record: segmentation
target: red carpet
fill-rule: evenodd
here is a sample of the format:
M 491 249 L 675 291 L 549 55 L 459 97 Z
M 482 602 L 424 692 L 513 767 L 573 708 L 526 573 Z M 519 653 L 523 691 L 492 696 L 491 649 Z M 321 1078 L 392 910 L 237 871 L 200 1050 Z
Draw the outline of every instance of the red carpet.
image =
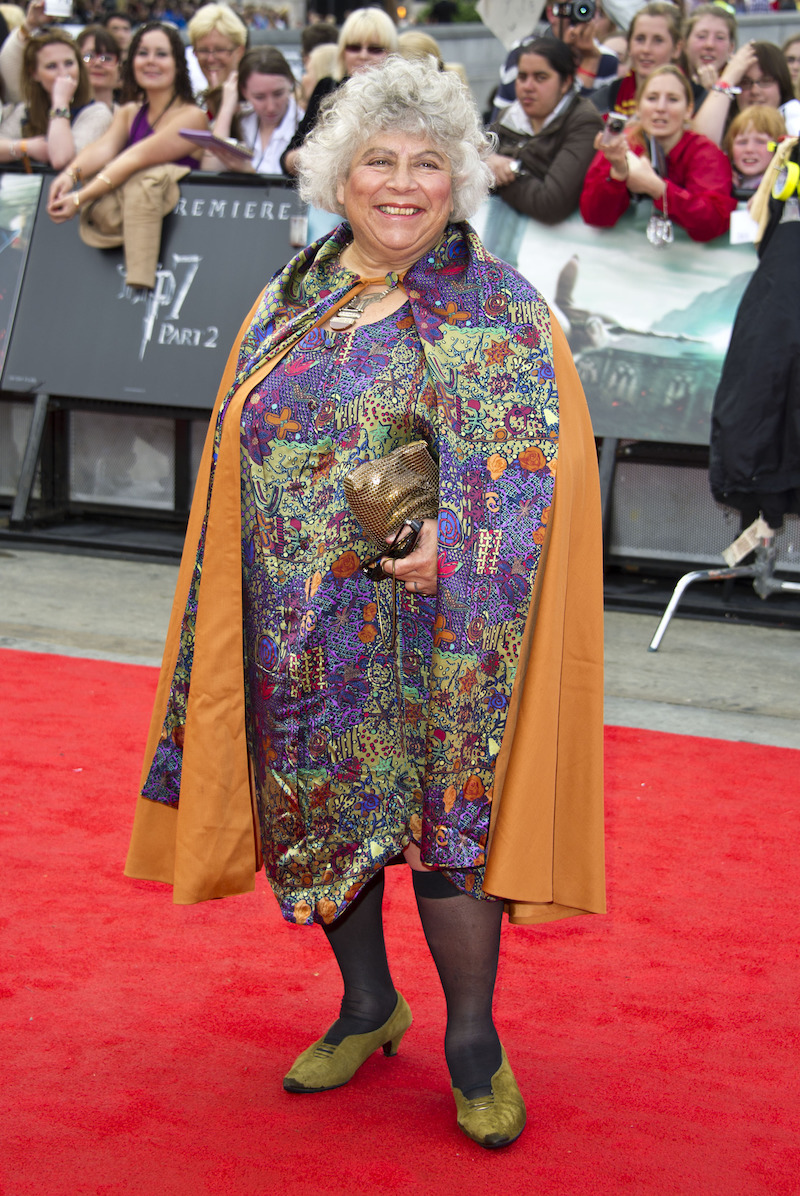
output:
M 505 931 L 497 1009 L 500 1031 L 528 1104 L 529 1127 L 514 1147 L 486 1153 L 457 1132 L 442 1053 L 443 1003 L 417 922 L 405 869 L 390 869 L 387 913 L 390 959 L 416 1019 L 395 1060 L 374 1054 L 347 1089 L 305 1098 L 283 1094 L 280 1077 L 292 1059 L 332 1019 L 340 985 L 320 931 L 284 925 L 262 878 L 254 895 L 192 907 L 173 907 L 166 887 L 124 879 L 121 872 L 155 673 L 147 668 L 0 651 L 0 698 L 3 862 L 1 1159 L 3 1196 L 207 1196 L 329 1196 L 383 1193 L 601 1196 L 610 1193 L 742 1196 L 799 1192 L 797 958 L 798 752 L 612 728 L 607 731 L 610 914 Z

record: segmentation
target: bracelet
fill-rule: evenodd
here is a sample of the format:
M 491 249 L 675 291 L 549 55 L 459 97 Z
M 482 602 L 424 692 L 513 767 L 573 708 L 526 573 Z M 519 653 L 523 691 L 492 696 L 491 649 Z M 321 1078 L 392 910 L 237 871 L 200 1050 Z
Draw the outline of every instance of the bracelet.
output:
M 730 99 L 737 95 L 741 94 L 741 88 L 733 85 L 723 80 L 719 80 L 711 85 L 711 90 L 727 96 Z
M 26 158 L 28 154 L 28 144 L 26 139 L 22 139 L 17 142 L 18 150 L 18 157 Z
M 19 150 L 19 140 L 14 140 L 10 142 L 9 149 L 9 153 L 11 158 L 15 160 L 19 159 L 20 155 Z
M 72 180 L 73 185 L 78 185 L 82 176 L 82 171 L 80 167 L 75 168 L 69 167 L 65 171 Z
M 80 209 L 80 192 L 77 191 L 72 193 L 72 197 L 76 210 Z
M 50 108 L 48 114 L 48 120 L 59 118 L 70 120 L 71 118 L 71 113 L 69 108 Z
M 115 187 L 112 181 L 104 172 L 99 172 L 95 177 L 105 183 L 108 187 L 110 191 L 114 191 Z

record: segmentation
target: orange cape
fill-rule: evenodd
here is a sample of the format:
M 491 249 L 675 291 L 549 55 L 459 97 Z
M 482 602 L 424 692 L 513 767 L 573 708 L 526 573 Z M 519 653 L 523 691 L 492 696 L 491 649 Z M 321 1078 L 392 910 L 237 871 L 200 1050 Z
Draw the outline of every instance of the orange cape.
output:
M 602 556 L 600 502 L 594 441 L 584 395 L 564 335 L 553 317 L 553 351 L 559 398 L 560 430 L 555 494 L 544 559 L 538 570 L 501 749 L 497 761 L 484 890 L 504 900 L 512 923 L 536 923 L 576 914 L 605 912 L 602 774 Z M 230 353 L 211 421 L 196 486 L 148 738 L 142 780 L 144 785 L 161 733 L 180 645 L 181 627 L 207 504 L 208 517 L 178 809 L 139 796 L 125 872 L 128 876 L 172 883 L 174 902 L 184 904 L 251 891 L 261 863 L 257 820 L 248 769 L 242 629 L 240 482 L 240 413 L 248 395 L 276 363 L 277 356 L 248 379 L 231 400 L 225 417 L 210 504 L 208 494 L 216 415 L 234 379 L 239 343 L 259 306 L 260 297 L 247 317 Z

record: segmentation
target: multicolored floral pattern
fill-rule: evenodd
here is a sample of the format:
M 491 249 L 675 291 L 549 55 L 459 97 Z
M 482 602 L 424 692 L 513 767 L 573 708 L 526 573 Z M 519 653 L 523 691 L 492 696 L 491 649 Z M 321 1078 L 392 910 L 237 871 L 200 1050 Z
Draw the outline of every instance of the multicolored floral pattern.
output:
M 253 758 L 266 867 L 285 917 L 300 923 L 333 921 L 373 873 L 414 838 L 428 864 L 441 868 L 462 890 L 481 896 L 494 779 L 523 633 L 553 500 L 558 442 L 558 400 L 553 368 L 549 312 L 541 299 L 517 273 L 488 255 L 468 225 L 450 226 L 439 244 L 402 279 L 409 301 L 394 317 L 335 342 L 313 325 L 356 281 L 337 261 L 351 234 L 344 224 L 325 242 L 304 251 L 272 281 L 240 349 L 235 390 L 281 346 L 291 350 L 247 399 L 242 420 L 243 560 L 248 733 Z M 432 444 L 440 462 L 439 591 L 434 601 L 400 594 L 397 653 L 386 649 L 390 596 L 388 584 L 373 585 L 359 570 L 359 560 L 371 551 L 346 508 L 341 481 L 353 467 L 423 435 Z M 180 656 L 162 739 L 143 795 L 175 805 L 179 789 L 181 736 L 191 675 L 194 599 L 190 594 Z M 202 567 L 202 536 L 195 579 Z

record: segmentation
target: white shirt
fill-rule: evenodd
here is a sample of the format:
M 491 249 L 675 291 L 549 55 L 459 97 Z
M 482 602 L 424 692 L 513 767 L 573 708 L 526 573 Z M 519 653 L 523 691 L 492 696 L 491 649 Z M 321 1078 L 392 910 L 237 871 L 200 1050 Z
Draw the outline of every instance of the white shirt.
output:
M 262 146 L 259 133 L 258 117 L 252 112 L 240 117 L 239 123 L 242 141 L 253 151 L 252 166 L 256 173 L 281 175 L 280 158 L 290 142 L 299 122 L 300 113 L 294 96 L 290 96 L 287 112 L 281 122 L 274 130 L 266 146 Z
M 779 110 L 784 119 L 788 136 L 796 136 L 800 135 L 800 102 L 796 99 L 792 99 L 779 107 Z

